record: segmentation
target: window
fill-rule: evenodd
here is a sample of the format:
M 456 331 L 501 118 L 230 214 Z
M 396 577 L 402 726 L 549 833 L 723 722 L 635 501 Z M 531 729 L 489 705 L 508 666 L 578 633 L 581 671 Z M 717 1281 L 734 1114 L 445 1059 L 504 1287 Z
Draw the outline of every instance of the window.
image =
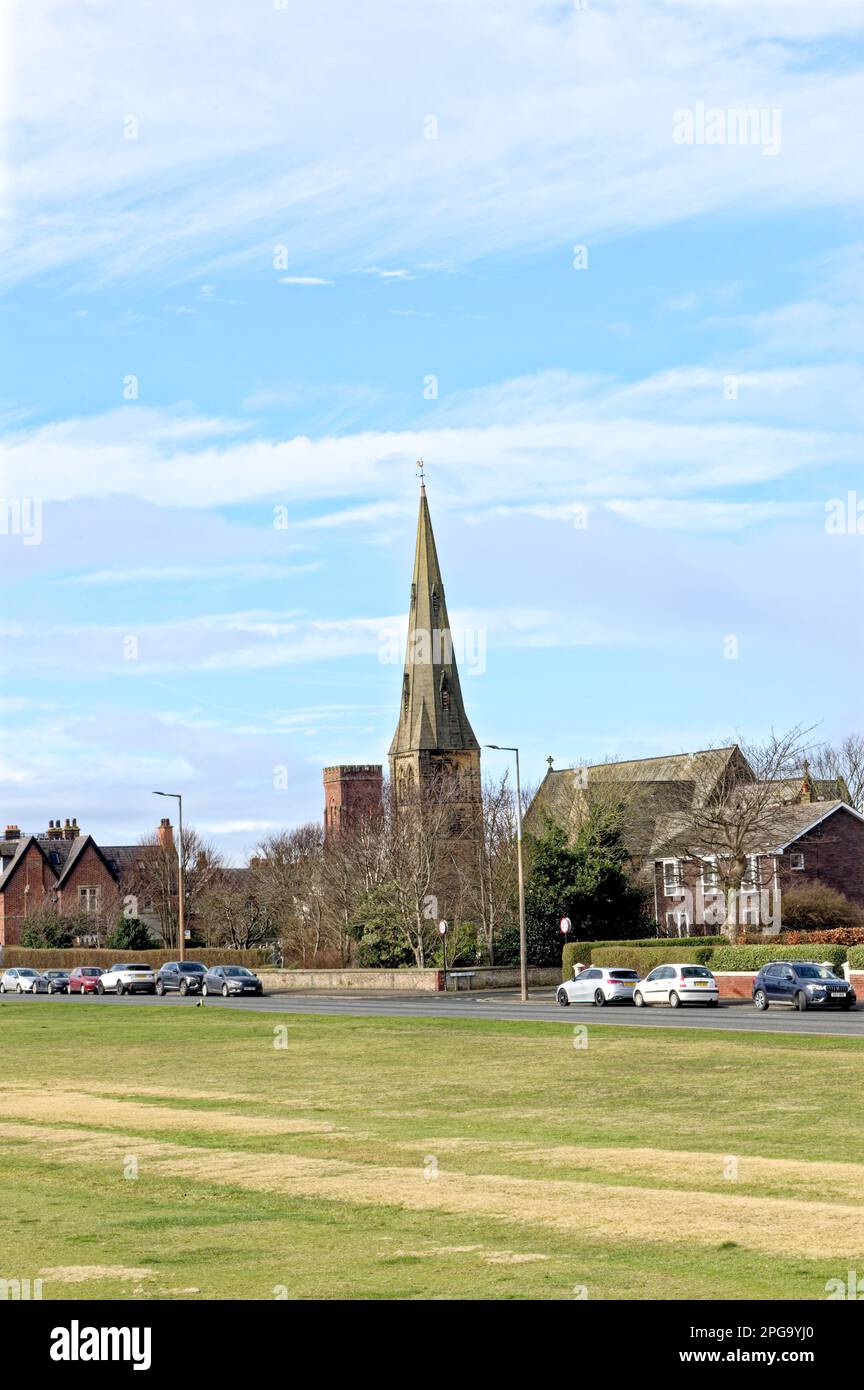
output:
M 681 936 L 686 935 L 689 927 L 689 915 L 685 909 L 679 909 L 666 913 L 666 923 L 668 934 Z
M 406 673 L 403 677 L 403 709 L 405 714 L 407 715 L 409 707 L 410 690 L 408 674 Z
M 92 886 L 80 886 L 78 892 L 79 906 L 82 911 L 89 914 L 97 912 L 99 909 L 100 891 L 98 887 Z
M 713 890 L 719 887 L 719 873 L 716 860 L 712 859 L 707 861 L 702 861 L 702 875 L 703 887 L 709 890 Z
M 449 712 L 451 704 L 450 690 L 446 675 L 442 675 L 440 689 L 440 694 L 442 711 Z
M 440 602 L 437 587 L 433 586 L 431 593 L 431 608 L 433 619 L 438 617 Z
M 804 854 L 800 852 L 795 852 L 790 855 L 790 868 L 793 870 L 803 870 L 805 867 L 805 861 Z
M 415 606 L 416 602 L 416 584 L 412 582 L 411 587 L 410 601 L 411 609 L 413 610 Z
M 758 886 L 760 879 L 758 857 L 757 855 L 747 855 L 747 866 L 742 883 L 743 885 Z
M 673 894 L 677 890 L 680 885 L 680 865 L 678 860 L 663 860 L 663 869 L 664 891 L 667 895 Z

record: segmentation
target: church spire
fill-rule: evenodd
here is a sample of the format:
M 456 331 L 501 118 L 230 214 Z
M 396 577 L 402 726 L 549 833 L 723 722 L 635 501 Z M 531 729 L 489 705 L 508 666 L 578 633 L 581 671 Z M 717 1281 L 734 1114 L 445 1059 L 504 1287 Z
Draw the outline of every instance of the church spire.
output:
M 425 477 L 421 460 L 418 464 L 420 481 L 420 500 L 409 614 L 407 647 L 400 701 L 399 721 L 390 749 L 390 759 L 401 754 L 438 751 L 478 750 L 479 746 L 466 715 L 462 697 L 443 585 L 425 489 Z

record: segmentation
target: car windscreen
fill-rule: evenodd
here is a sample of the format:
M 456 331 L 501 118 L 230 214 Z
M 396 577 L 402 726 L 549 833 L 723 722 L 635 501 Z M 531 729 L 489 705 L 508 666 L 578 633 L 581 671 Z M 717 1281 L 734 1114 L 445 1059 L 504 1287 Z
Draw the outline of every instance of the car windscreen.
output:
M 706 967 L 688 967 L 682 967 L 681 974 L 683 978 L 712 978 L 711 972 Z
M 179 967 L 181 971 L 188 973 L 201 973 L 205 972 L 205 967 L 198 963 L 187 963 L 183 962 Z
M 88 976 L 100 976 L 103 972 L 101 968 L 93 967 L 86 967 L 81 970 L 81 974 Z
M 800 964 L 795 966 L 796 973 L 800 978 L 811 979 L 816 979 L 820 978 L 820 971 L 818 967 L 814 965 Z
M 247 969 L 243 967 L 233 966 L 229 966 L 224 969 L 225 975 L 233 977 L 247 977 L 251 976 L 251 972 Z
M 829 979 L 831 980 L 841 978 L 838 977 L 833 969 L 828 967 L 820 967 L 818 971 L 819 977 L 823 979 Z
M 38 975 L 38 972 L 36 970 L 27 968 L 20 968 L 18 971 L 19 976 L 24 976 L 29 977 Z
M 129 965 L 114 967 L 117 969 L 125 969 L 129 971 L 150 971 L 151 967 L 145 964 L 129 964 Z

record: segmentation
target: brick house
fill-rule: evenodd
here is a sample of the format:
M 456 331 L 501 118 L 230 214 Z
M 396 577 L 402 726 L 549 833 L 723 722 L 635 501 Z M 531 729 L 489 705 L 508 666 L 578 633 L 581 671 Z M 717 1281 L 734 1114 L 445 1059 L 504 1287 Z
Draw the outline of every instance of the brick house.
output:
M 0 843 L 0 947 L 18 944 L 29 919 L 48 906 L 66 915 L 93 919 L 94 935 L 115 923 L 126 902 L 133 901 L 136 913 L 155 935 L 159 926 L 152 902 L 139 892 L 145 875 L 147 845 L 100 847 L 91 835 L 81 833 L 77 821 L 51 821 L 45 834 L 23 834 L 16 824 L 7 826 L 4 839 Z M 173 831 L 169 821 L 163 820 L 158 831 L 160 845 L 173 845 Z
M 770 802 L 777 806 L 764 825 L 764 843 L 754 845 L 738 904 L 739 924 L 776 930 L 773 908 L 776 896 L 800 883 L 820 881 L 864 907 L 864 818 L 853 808 L 843 779 L 814 779 L 806 763 L 801 774 L 767 783 L 758 780 L 738 745 L 689 753 L 562 769 L 550 767 L 524 819 L 527 834 L 540 834 L 547 820 L 562 826 L 572 841 L 592 807 L 613 806 L 621 812 L 622 835 L 636 877 L 653 897 L 656 919 L 662 934 L 713 933 L 719 930 L 718 874 L 711 868 L 711 855 L 690 844 L 699 859 L 686 857 L 694 820 L 703 809 L 722 800 L 730 789 L 761 796 L 768 787 Z
M 770 826 L 765 831 L 765 842 L 750 854 L 736 914 L 739 926 L 775 933 L 782 928 L 782 894 L 805 884 L 819 882 L 841 892 L 849 899 L 864 907 L 864 817 L 845 801 L 834 799 L 779 806 Z M 726 913 L 716 869 L 711 866 L 711 854 L 699 861 L 683 858 L 675 851 L 680 839 L 680 817 L 662 818 L 658 826 L 657 856 L 653 862 L 655 914 L 661 930 L 673 935 L 717 931 Z

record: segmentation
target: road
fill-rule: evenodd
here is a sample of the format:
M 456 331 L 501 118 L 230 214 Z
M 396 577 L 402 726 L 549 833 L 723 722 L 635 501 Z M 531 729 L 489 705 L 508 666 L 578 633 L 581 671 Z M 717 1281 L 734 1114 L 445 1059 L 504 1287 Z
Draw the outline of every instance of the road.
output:
M 748 1002 L 722 1002 L 718 1009 L 654 1007 L 640 1010 L 626 1006 L 609 1006 L 600 1010 L 590 1005 L 558 1007 L 551 989 L 537 989 L 525 1005 L 514 991 L 499 990 L 476 993 L 359 995 L 355 993 L 290 992 L 245 999 L 158 997 L 142 995 L 73 996 L 74 1003 L 81 1008 L 120 1007 L 194 1007 L 243 1009 L 252 1012 L 411 1018 L 469 1018 L 513 1022 L 523 1021 L 572 1025 L 585 1022 L 601 1026 L 611 1025 L 652 1029 L 706 1029 L 721 1032 L 769 1033 L 864 1038 L 864 1009 L 859 1007 L 847 1013 L 810 1011 L 803 1013 L 776 1008 L 760 1014 Z M 0 1002 L 24 1007 L 52 1007 L 62 996 L 5 994 Z

